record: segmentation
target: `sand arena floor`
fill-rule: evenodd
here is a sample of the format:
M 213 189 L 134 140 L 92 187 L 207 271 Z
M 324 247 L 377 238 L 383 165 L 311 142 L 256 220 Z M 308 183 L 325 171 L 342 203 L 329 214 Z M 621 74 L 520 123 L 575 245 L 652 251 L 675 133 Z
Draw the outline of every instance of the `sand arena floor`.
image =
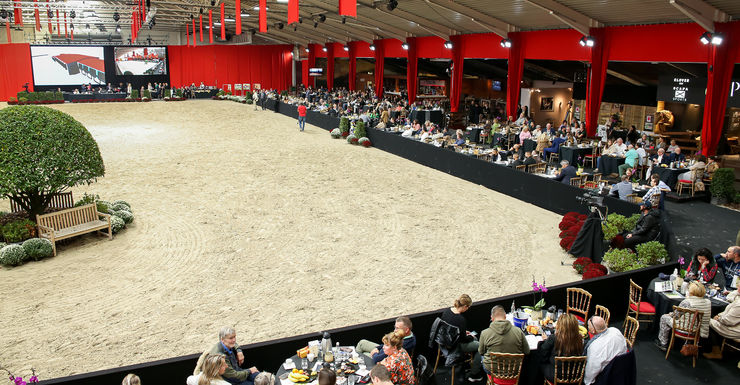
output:
M 86 191 L 108 200 L 125 199 L 134 207 L 135 223 L 111 240 L 91 234 L 59 247 L 59 256 L 13 268 L 0 268 L 1 304 L 0 365 L 22 375 L 34 368 L 46 379 L 199 352 L 215 341 L 220 326 L 235 325 L 241 343 L 256 342 L 449 306 L 460 293 L 469 293 L 474 301 L 528 290 L 533 274 L 553 285 L 579 279 L 571 267 L 560 264 L 570 259 L 558 247 L 558 215 L 465 181 L 372 148 L 366 149 L 331 139 L 326 131 L 312 126 L 300 134 L 294 119 L 229 101 L 204 101 L 57 105 L 83 123 L 96 138 L 106 165 L 106 176 L 93 184 L 72 189 L 77 199 Z M 292 300 L 297 294 L 305 298 L 299 305 Z

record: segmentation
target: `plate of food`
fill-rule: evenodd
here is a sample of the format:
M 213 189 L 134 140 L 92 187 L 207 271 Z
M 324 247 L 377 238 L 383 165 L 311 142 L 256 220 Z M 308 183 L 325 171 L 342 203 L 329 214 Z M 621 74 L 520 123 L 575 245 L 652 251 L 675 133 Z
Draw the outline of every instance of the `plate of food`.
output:
M 288 378 L 291 382 L 301 384 L 310 382 L 316 379 L 318 373 L 314 371 L 303 370 L 299 369 L 294 369 L 288 374 Z

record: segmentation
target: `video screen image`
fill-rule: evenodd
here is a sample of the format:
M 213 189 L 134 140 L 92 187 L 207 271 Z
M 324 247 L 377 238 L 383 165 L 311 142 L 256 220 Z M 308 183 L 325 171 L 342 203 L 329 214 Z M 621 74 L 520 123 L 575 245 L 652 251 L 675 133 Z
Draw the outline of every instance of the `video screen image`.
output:
M 165 75 L 167 72 L 166 57 L 166 47 L 116 47 L 114 51 L 117 75 Z
M 44 86 L 78 85 L 87 84 L 102 85 L 106 83 L 103 47 L 43 46 L 31 46 L 31 53 L 34 84 Z

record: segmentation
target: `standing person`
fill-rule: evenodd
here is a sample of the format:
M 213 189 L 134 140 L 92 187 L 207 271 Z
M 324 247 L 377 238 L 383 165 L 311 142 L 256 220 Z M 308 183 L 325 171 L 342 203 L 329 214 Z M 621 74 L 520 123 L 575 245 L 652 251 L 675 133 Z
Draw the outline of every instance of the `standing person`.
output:
M 298 113 L 298 119 L 300 131 L 304 131 L 306 118 L 307 109 L 304 103 L 300 103 L 297 109 Z
M 540 345 L 539 350 L 543 360 L 541 367 L 544 376 L 550 383 L 554 383 L 555 367 L 555 357 L 568 357 L 581 355 L 583 351 L 583 337 L 580 336 L 578 321 L 574 315 L 570 314 L 565 314 L 558 319 L 555 333 L 551 335 Z

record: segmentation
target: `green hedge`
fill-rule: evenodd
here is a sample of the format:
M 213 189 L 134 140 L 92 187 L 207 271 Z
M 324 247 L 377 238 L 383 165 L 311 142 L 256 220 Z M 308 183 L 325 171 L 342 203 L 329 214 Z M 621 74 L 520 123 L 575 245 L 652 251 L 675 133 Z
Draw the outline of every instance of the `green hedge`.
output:
M 37 101 L 63 101 L 63 94 L 60 92 L 48 91 L 32 92 L 28 92 L 22 91 L 17 93 L 18 100 L 22 100 L 19 98 L 25 98 L 25 100 L 30 102 Z

